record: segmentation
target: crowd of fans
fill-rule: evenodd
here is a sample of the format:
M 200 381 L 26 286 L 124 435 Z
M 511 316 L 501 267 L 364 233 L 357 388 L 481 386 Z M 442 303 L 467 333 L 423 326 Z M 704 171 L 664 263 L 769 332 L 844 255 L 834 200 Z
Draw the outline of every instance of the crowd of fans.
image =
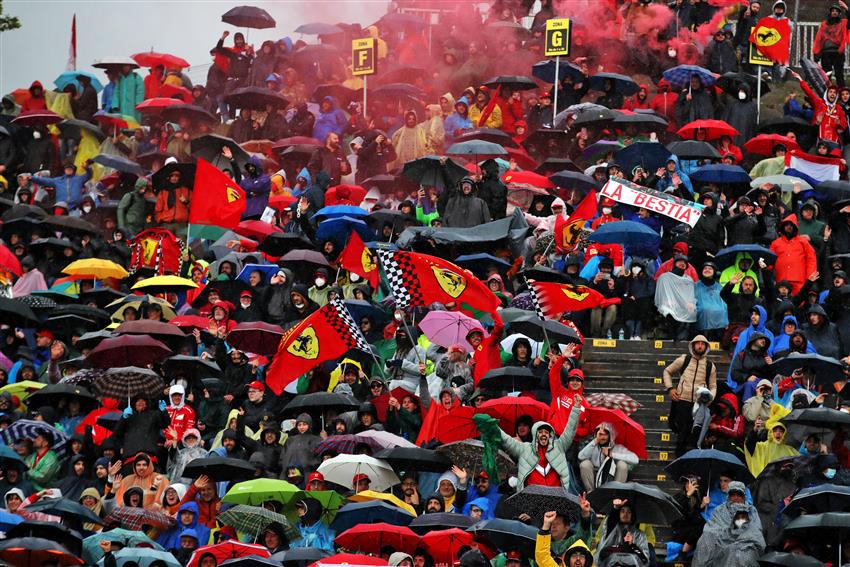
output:
M 318 42 L 266 41 L 256 49 L 239 33 L 224 32 L 213 47 L 205 85 L 192 84 L 179 57 L 154 53 L 96 61 L 103 74 L 65 72 L 52 91 L 38 81 L 4 96 L 0 108 L 0 338 L 0 490 L 5 508 L 0 558 L 13 565 L 216 566 L 229 557 L 265 556 L 289 565 L 319 562 L 413 566 L 648 566 L 677 558 L 704 565 L 755 567 L 766 552 L 806 555 L 832 565 L 850 564 L 850 540 L 821 514 L 848 508 L 850 399 L 843 390 L 850 372 L 850 185 L 845 180 L 850 94 L 843 78 L 847 5 L 829 5 L 810 54 L 801 67 L 751 65 L 749 31 L 763 15 L 785 19 L 786 2 L 723 5 L 703 0 L 604 2 L 587 9 L 612 28 L 595 36 L 579 14 L 563 13 L 554 1 L 496 0 L 485 13 L 469 4 L 437 9 L 443 24 L 431 27 L 414 15 L 423 2 L 400 2 L 372 27 L 322 24 Z M 670 339 L 688 347 L 662 373 L 678 465 L 675 496 L 628 480 L 646 457 L 645 431 L 630 416 L 628 378 L 607 405 L 584 394 L 582 339 Z M 352 233 L 385 249 L 408 249 L 454 261 L 486 284 L 502 306 L 493 313 L 471 312 L 474 328 L 441 346 L 422 321 L 429 313 L 471 311 L 453 303 L 398 309 L 385 276 L 377 286 L 339 263 Z M 276 348 L 261 347 L 335 299 L 344 300 L 373 353 L 354 350 L 299 377 L 276 395 L 267 377 Z M 198 158 L 228 174 L 246 193 L 246 208 L 238 227 L 210 238 L 189 227 Z M 523 311 L 536 312 L 528 281 L 555 282 L 602 294 L 603 303 L 557 316 L 580 340 L 537 340 L 512 329 Z M 605 196 L 605 188 L 618 183 L 692 208 L 700 219 L 691 224 Z M 574 17 L 573 54 L 555 70 L 543 57 L 546 19 Z M 374 38 L 378 70 L 362 108 L 363 80 L 351 72 L 350 40 Z M 786 91 L 782 116 L 760 117 L 756 92 Z M 521 388 L 491 378 L 503 371 L 526 379 Z M 564 246 L 567 221 L 578 221 L 578 242 Z M 598 196 L 587 219 L 573 216 L 588 196 Z M 26 560 L 24 550 L 64 545 Z M 385 521 L 361 539 L 351 530 Z M 148 279 L 181 276 L 146 289 Z M 331 557 L 349 550 L 373 557 Z

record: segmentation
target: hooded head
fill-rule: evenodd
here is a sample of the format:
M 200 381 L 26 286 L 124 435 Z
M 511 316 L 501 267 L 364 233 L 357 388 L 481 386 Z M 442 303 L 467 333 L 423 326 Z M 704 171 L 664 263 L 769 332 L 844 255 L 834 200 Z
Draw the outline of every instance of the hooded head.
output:
M 185 400 L 185 388 L 180 384 L 176 384 L 171 386 L 169 390 L 169 401 L 171 406 L 176 409 L 180 409 L 184 406 Z

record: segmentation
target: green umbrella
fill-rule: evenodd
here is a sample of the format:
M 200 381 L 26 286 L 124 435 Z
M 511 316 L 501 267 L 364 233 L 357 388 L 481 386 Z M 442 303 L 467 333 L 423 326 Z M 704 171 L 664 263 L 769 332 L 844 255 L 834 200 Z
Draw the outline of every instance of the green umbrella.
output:
M 103 557 L 103 552 L 99 545 L 101 541 L 115 541 L 120 542 L 126 547 L 136 547 L 140 545 L 148 546 L 158 551 L 163 551 L 162 547 L 142 532 L 120 528 L 116 528 L 111 530 L 98 533 L 88 537 L 83 540 L 83 547 L 82 558 L 89 564 L 93 564 Z
M 225 495 L 222 500 L 224 503 L 258 506 L 269 500 L 277 501 L 285 505 L 297 497 L 304 497 L 304 492 L 294 485 L 284 480 L 261 478 L 235 484 Z
M 261 507 L 239 504 L 219 514 L 218 519 L 222 524 L 234 527 L 237 531 L 257 537 L 268 527 L 273 524 L 278 524 L 282 526 L 285 537 L 290 541 L 300 539 L 301 535 L 299 531 L 285 516 Z

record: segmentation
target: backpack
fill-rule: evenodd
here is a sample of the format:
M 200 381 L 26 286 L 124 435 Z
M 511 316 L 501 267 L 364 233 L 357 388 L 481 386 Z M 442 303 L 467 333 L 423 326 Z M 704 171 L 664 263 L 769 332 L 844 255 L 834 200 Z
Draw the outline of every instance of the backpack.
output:
M 703 377 L 703 380 L 707 385 L 708 381 L 708 377 L 714 369 L 714 364 L 711 360 L 707 360 L 708 364 L 706 366 L 705 373 Z M 687 369 L 693 357 L 690 353 L 686 354 L 683 362 L 682 371 L 683 372 Z M 695 376 L 694 381 L 699 377 Z

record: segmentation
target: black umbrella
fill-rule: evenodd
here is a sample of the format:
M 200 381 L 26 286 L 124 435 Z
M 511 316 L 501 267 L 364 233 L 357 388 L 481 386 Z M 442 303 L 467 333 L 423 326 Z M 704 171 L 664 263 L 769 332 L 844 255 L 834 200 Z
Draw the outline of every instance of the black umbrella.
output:
M 302 24 L 294 30 L 297 33 L 308 35 L 335 35 L 343 33 L 343 31 L 340 27 L 330 24 L 322 22 L 312 22 L 310 23 Z
M 519 273 L 527 280 L 557 283 L 572 283 L 568 275 L 564 273 L 545 266 L 536 266 L 524 270 Z
M 511 91 L 516 91 L 533 90 L 538 88 L 537 83 L 528 77 L 524 76 L 498 75 L 500 76 L 493 77 L 484 82 L 484 85 L 493 88 L 500 86 Z
M 233 159 L 241 172 L 251 156 L 233 140 L 229 138 L 215 134 L 208 134 L 191 140 L 191 155 L 200 158 L 217 166 L 219 161 L 226 160 L 222 155 L 222 151 L 225 147 L 229 148 Z
M 378 82 L 382 84 L 388 84 L 408 81 L 415 81 L 421 79 L 427 82 L 429 71 L 423 68 L 410 66 L 399 66 L 391 69 L 384 73 L 378 78 Z
M 707 142 L 694 140 L 685 140 L 671 143 L 667 147 L 667 149 L 681 159 L 691 160 L 692 159 L 718 159 L 722 158 L 716 148 Z
M 625 75 L 614 73 L 598 73 L 589 77 L 589 90 L 604 91 L 604 85 L 606 81 L 610 81 L 614 91 L 625 96 L 630 96 L 639 92 L 639 85 L 630 77 Z
M 809 426 L 830 429 L 836 429 L 842 426 L 846 426 L 850 425 L 850 414 L 826 407 L 794 409 L 790 413 L 781 419 L 783 423 Z
M 800 534 L 804 537 L 811 538 L 820 542 L 825 543 L 837 541 L 838 557 L 842 556 L 842 543 L 850 531 L 850 513 L 828 512 L 826 513 L 801 515 L 790 522 L 785 528 L 784 535 Z M 843 564 L 841 560 L 837 564 Z
M 49 297 L 34 295 L 24 295 L 13 299 L 27 306 L 34 311 L 44 310 L 48 310 L 56 308 L 58 304 L 55 300 Z
M 311 547 L 300 547 L 298 548 L 293 548 L 273 554 L 270 559 L 280 562 L 285 567 L 305 567 L 331 555 L 331 553 L 323 549 Z
M 742 85 L 746 85 L 753 99 L 757 96 L 757 76 L 741 72 L 727 72 L 720 76 L 715 83 L 720 89 L 729 94 L 736 96 Z M 761 96 L 763 97 L 771 91 L 769 82 L 761 79 Z
M 74 333 L 82 331 L 90 331 L 101 327 L 95 321 L 74 314 L 64 315 L 52 316 L 44 321 L 43 326 L 60 336 L 67 339 L 71 338 Z
M 27 509 L 32 512 L 41 512 L 61 516 L 66 519 L 73 517 L 82 522 L 103 525 L 103 520 L 88 508 L 79 503 L 69 499 L 63 498 L 42 498 L 36 502 L 27 506 Z
M 479 128 L 464 133 L 455 139 L 456 143 L 464 142 L 472 140 L 481 140 L 500 145 L 504 147 L 519 147 L 508 134 L 501 130 L 489 128 Z
M 683 476 L 692 474 L 706 480 L 706 485 L 711 486 L 712 479 L 716 479 L 722 474 L 748 484 L 754 480 L 746 465 L 733 455 L 729 453 L 712 449 L 694 449 L 689 451 L 669 464 L 665 468 L 671 479 L 675 480 Z
M 437 453 L 443 456 L 453 464 L 459 467 L 464 468 L 473 473 L 483 470 L 482 460 L 484 448 L 483 442 L 475 439 L 468 439 L 442 445 L 436 449 Z M 503 451 L 499 450 L 496 456 L 496 461 L 500 476 L 504 475 L 505 477 L 515 473 L 517 469 L 516 465 L 508 454 Z
M 122 156 L 101 154 L 94 157 L 92 161 L 105 167 L 113 169 L 120 172 L 132 174 L 142 178 L 147 172 L 137 163 Z
M 251 6 L 239 6 L 233 8 L 222 15 L 222 22 L 228 23 L 237 27 L 259 29 L 273 28 L 277 25 L 275 21 L 268 12 L 260 8 Z
M 168 375 L 196 377 L 220 377 L 222 373 L 221 369 L 215 361 L 193 356 L 181 355 L 175 355 L 164 360 L 162 367 L 164 373 Z
M 296 233 L 272 233 L 259 245 L 258 249 L 272 256 L 282 256 L 293 250 L 300 249 L 314 249 L 313 243 L 304 236 Z
M 39 320 L 30 308 L 23 303 L 6 297 L 0 297 L 0 317 L 6 325 L 21 327 L 32 327 L 38 324 Z
M 308 412 L 312 410 L 334 410 L 339 413 L 356 409 L 359 407 L 358 401 L 351 396 L 327 392 L 317 392 L 309 394 L 301 395 L 297 396 L 282 409 L 282 416 L 295 416 L 303 412 Z
M 762 556 L 758 561 L 760 567 L 824 567 L 824 563 L 813 557 L 806 555 L 800 555 L 792 553 L 779 552 L 773 551 Z
M 821 485 L 804 488 L 797 493 L 783 511 L 783 513 L 796 517 L 803 511 L 808 514 L 831 512 L 850 512 L 850 487 L 846 486 L 830 484 Z
M 817 185 L 816 191 L 830 196 L 838 200 L 847 199 L 850 195 L 850 182 L 835 180 L 828 180 Z
M 611 122 L 616 118 L 617 114 L 613 111 L 606 108 L 601 108 L 583 112 L 571 123 L 574 128 L 586 126 L 598 125 Z M 560 116 L 563 114 L 565 119 L 570 113 L 564 111 L 555 117 L 555 125 L 560 126 L 565 120 L 560 120 Z
M 514 518 L 526 513 L 532 518 L 532 522 L 538 526 L 542 525 L 543 517 L 547 511 L 555 511 L 560 515 L 567 517 L 570 524 L 578 521 L 581 515 L 581 508 L 577 497 L 569 493 L 562 487 L 553 487 L 538 485 L 530 485 L 504 500 L 501 509 L 504 515 Z
M 372 227 L 379 231 L 384 226 L 388 224 L 392 225 L 393 232 L 398 233 L 408 226 L 421 226 L 421 223 L 414 217 L 397 210 L 387 209 L 380 209 L 370 213 L 366 219 Z
M 670 156 L 670 151 L 663 145 L 657 142 L 636 142 L 615 152 L 614 157 L 617 163 L 621 166 L 621 170 L 625 172 L 631 172 L 635 167 L 639 165 L 647 172 L 655 172 L 659 167 L 664 167 Z
M 668 125 L 668 121 L 662 117 L 659 116 L 652 113 L 636 113 L 632 114 L 621 114 L 614 119 L 613 123 L 616 125 L 633 125 L 644 126 L 644 129 L 652 129 L 648 127 L 656 126 L 659 128 L 666 128 Z
M 763 121 L 757 128 L 758 133 L 774 133 L 784 135 L 791 130 L 799 136 L 804 136 L 812 134 L 813 128 L 810 122 L 803 119 L 791 116 L 784 116 L 784 117 Z
M 674 520 L 681 517 L 681 513 L 675 501 L 671 496 L 654 486 L 649 486 L 634 482 L 628 482 L 624 483 L 612 481 L 597 488 L 588 494 L 588 500 L 597 512 L 606 514 L 614 508 L 612 503 L 614 499 L 628 500 L 635 512 L 635 516 L 638 522 L 643 523 L 662 525 L 668 525 Z
M 101 287 L 84 292 L 80 294 L 80 300 L 84 303 L 94 302 L 97 306 L 102 309 L 115 301 L 125 297 L 127 295 L 111 288 L 105 287 Z
M 64 383 L 58 383 L 46 386 L 40 390 L 31 394 L 27 398 L 27 405 L 34 408 L 41 407 L 46 405 L 56 408 L 61 407 L 60 401 L 72 399 L 79 401 L 85 413 L 96 407 L 98 402 L 94 395 L 86 388 L 82 386 Z
M 519 521 L 497 518 L 485 520 L 472 525 L 466 531 L 471 532 L 476 540 L 490 545 L 495 548 L 505 552 L 514 550 L 519 551 L 528 556 L 533 555 L 537 533 L 537 529 Z
M 164 186 L 169 175 L 175 170 L 181 172 L 180 184 L 191 189 L 194 184 L 194 178 L 196 167 L 194 164 L 172 162 L 165 165 L 151 175 L 152 186 L 156 192 Z
M 370 89 L 370 94 L 375 96 L 394 97 L 410 97 L 416 99 L 424 99 L 426 95 L 420 88 L 408 83 L 387 83 L 389 84 L 382 85 L 374 89 Z
M 266 88 L 249 86 L 235 89 L 225 97 L 225 101 L 230 105 L 237 108 L 243 108 L 257 110 L 265 110 L 268 104 L 275 108 L 286 108 L 288 101 L 284 97 L 276 92 Z
M 106 137 L 102 130 L 96 125 L 88 121 L 76 119 L 68 119 L 61 122 L 56 125 L 59 129 L 61 133 L 61 137 L 65 138 L 69 137 L 78 139 L 81 138 L 81 130 L 84 130 L 95 136 L 101 143 Z
M 433 513 L 423 514 L 414 519 L 408 526 L 411 530 L 420 535 L 423 535 L 431 531 L 455 528 L 465 530 L 474 524 L 474 521 L 468 516 L 460 514 L 440 512 L 441 513 Z
M 550 175 L 562 171 L 568 171 L 580 173 L 582 171 L 573 161 L 568 158 L 550 157 L 547 158 L 536 168 L 533 171 L 542 175 Z
M 71 314 L 75 315 L 96 321 L 104 326 L 110 323 L 111 318 L 110 314 L 106 310 L 86 305 L 71 304 L 59 306 L 51 312 L 51 316 L 67 315 Z
M 215 482 L 224 481 L 241 480 L 253 478 L 255 470 L 253 466 L 244 460 L 219 456 L 215 456 L 202 457 L 193 460 L 187 464 L 183 472 L 183 476 L 189 478 L 198 478 L 199 476 L 206 475 Z
M 50 216 L 45 219 L 44 223 L 53 227 L 63 232 L 86 234 L 96 236 L 100 234 L 100 229 L 94 225 L 78 217 L 73 217 L 65 215 Z
M 559 62 L 557 78 L 555 73 L 556 63 L 553 59 L 547 59 L 536 63 L 532 67 L 532 75 L 537 78 L 547 83 L 555 83 L 559 82 L 568 76 L 572 77 L 576 83 L 583 82 L 586 78 L 579 67 L 563 59 Z
M 436 186 L 440 184 L 450 186 L 456 185 L 461 179 L 469 174 L 467 170 L 448 157 L 443 159 L 436 156 L 426 156 L 405 163 L 401 174 L 420 185 Z
M 392 468 L 397 472 L 401 471 L 444 472 L 450 468 L 451 462 L 441 455 L 432 450 L 416 447 L 396 447 L 381 450 L 373 455 L 376 459 L 381 459 L 389 463 Z
M 17 204 L 5 211 L 0 215 L 0 219 L 5 223 L 15 219 L 26 218 L 44 219 L 49 215 L 43 208 L 33 205 Z
M 497 368 L 489 371 L 479 380 L 478 387 L 487 390 L 501 390 L 514 392 L 527 390 L 537 388 L 540 383 L 540 379 L 534 374 L 530 368 L 512 366 L 508 367 Z
M 328 44 L 310 44 L 300 48 L 293 53 L 292 57 L 295 62 L 299 64 L 312 65 L 318 63 L 331 61 L 340 59 L 342 55 L 341 49 Z
M 186 118 L 193 122 L 205 122 L 211 125 L 218 124 L 218 119 L 205 109 L 197 105 L 185 104 L 176 104 L 163 109 L 161 115 L 164 120 L 172 122 L 180 122 L 181 119 Z
M 572 343 L 581 344 L 581 340 L 575 331 L 571 328 L 557 321 L 547 319 L 542 321 L 535 313 L 529 312 L 528 315 L 518 318 L 510 323 L 510 332 L 523 334 L 533 340 L 538 341 L 546 341 L 561 344 Z
M 25 521 L 9 529 L 6 534 L 7 539 L 29 537 L 42 538 L 57 542 L 59 543 L 78 556 L 82 554 L 82 539 L 80 533 L 64 525 L 50 522 L 38 521 Z
M 530 134 L 526 139 L 522 141 L 522 145 L 527 148 L 546 148 L 550 140 L 554 140 L 558 145 L 562 145 L 569 141 L 573 136 L 565 130 L 549 128 L 539 128 Z
M 815 384 L 831 384 L 837 378 L 843 375 L 842 365 L 840 361 L 833 358 L 811 353 L 807 353 L 803 354 L 794 352 L 772 363 L 769 368 L 772 375 L 779 374 L 786 376 L 790 375 L 795 369 L 802 368 L 811 370 L 815 375 Z
M 322 84 L 316 86 L 311 96 L 311 100 L 320 104 L 326 97 L 333 97 L 343 108 L 347 107 L 350 102 L 357 100 L 362 97 L 362 92 L 358 90 L 352 89 L 339 84 Z
M 596 183 L 595 179 L 582 173 L 565 170 L 549 176 L 550 181 L 559 187 L 569 189 L 576 189 L 586 191 L 596 188 Z

